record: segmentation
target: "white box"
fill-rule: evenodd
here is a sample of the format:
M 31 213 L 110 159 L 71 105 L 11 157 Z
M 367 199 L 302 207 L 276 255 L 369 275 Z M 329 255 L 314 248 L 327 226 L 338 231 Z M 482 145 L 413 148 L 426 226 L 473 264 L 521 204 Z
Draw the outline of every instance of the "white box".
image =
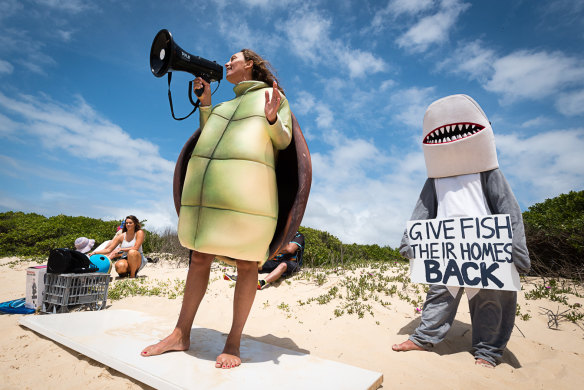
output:
M 43 294 L 45 287 L 44 280 L 44 276 L 47 270 L 47 265 L 41 265 L 39 266 L 29 267 L 26 272 L 27 272 L 26 283 L 26 291 L 25 308 L 36 309 L 42 305 Z

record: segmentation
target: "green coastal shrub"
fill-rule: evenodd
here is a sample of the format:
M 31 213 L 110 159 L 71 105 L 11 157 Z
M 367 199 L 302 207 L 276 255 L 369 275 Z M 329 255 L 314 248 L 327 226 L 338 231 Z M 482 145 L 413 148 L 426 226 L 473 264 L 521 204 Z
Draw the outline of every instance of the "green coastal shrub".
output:
M 523 213 L 527 244 L 531 259 L 533 272 L 547 276 L 559 276 L 583 280 L 584 273 L 584 191 L 566 193 L 533 205 Z
M 10 212 L 0 213 L 0 256 L 37 256 L 46 257 L 53 248 L 74 248 L 75 239 L 79 237 L 86 237 L 95 240 L 94 248 L 103 242 L 112 238 L 116 231 L 116 227 L 120 225 L 121 221 L 107 221 L 81 216 L 75 217 L 62 215 L 47 217 L 34 213 Z M 154 234 L 144 229 L 145 233 L 145 239 L 143 249 L 146 254 L 150 251 L 150 243 Z
M 357 262 L 374 261 L 385 261 L 406 260 L 400 255 L 398 250 L 387 246 L 382 247 L 378 245 L 343 244 L 338 238 L 325 231 L 300 226 L 299 230 L 305 237 L 304 266 L 316 267 L 327 266 L 327 265 L 334 266 Z

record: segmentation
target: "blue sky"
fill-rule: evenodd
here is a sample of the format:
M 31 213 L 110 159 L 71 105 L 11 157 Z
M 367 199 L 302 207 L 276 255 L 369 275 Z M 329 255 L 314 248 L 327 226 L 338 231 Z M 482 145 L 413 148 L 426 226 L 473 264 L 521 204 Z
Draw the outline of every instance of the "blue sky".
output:
M 508 179 L 523 210 L 535 203 L 584 186 L 584 42 L 584 3 L 579 0 L 522 1 L 406 0 L 354 1 L 228 0 L 172 1 L 0 0 L 0 211 L 15 210 L 51 215 L 66 214 L 117 220 L 134 213 L 153 230 L 177 226 L 172 198 L 173 165 L 185 141 L 198 125 L 197 115 L 179 123 L 170 117 L 165 78 L 156 79 L 149 70 L 149 50 L 156 32 L 166 27 L 184 50 L 222 64 L 235 52 L 249 46 L 273 63 L 312 152 L 313 185 L 303 225 L 326 230 L 347 242 L 397 245 L 426 176 L 421 144 L 423 113 L 430 102 L 447 95 L 464 92 L 477 100 L 493 124 L 501 169 Z M 186 93 L 189 75 L 174 72 L 173 97 L 178 115 L 191 111 Z M 224 79 L 213 99 L 215 103 L 233 98 L 232 85 Z

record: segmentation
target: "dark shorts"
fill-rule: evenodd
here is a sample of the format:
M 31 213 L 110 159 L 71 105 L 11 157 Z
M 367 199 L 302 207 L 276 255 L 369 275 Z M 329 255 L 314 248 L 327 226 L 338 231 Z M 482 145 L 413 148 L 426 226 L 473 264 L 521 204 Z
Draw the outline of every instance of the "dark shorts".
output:
M 267 260 L 259 271 L 259 273 L 269 273 L 273 271 L 282 263 L 286 263 L 287 267 L 286 271 L 283 274 L 283 276 L 288 276 L 300 270 L 300 267 L 297 261 L 289 261 L 285 260 L 283 261 Z

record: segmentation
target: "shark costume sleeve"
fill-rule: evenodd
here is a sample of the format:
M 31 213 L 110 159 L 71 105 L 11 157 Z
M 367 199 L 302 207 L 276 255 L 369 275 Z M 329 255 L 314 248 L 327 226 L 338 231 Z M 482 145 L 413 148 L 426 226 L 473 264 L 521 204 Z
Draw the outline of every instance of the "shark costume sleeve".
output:
M 433 179 L 428 178 L 425 183 L 423 188 L 417 201 L 413 212 L 411 216 L 410 220 L 423 220 L 436 218 L 437 208 L 437 202 Z M 399 249 L 400 254 L 409 259 L 415 258 L 413 252 L 409 244 L 409 240 L 407 235 L 407 231 L 404 231 Z
M 498 168 L 494 170 L 481 173 L 481 181 L 485 192 L 485 196 L 492 214 L 509 214 L 511 218 L 513 234 L 512 245 L 512 260 L 519 272 L 524 273 L 528 273 L 531 266 L 529 255 L 526 242 L 524 226 L 521 212 L 516 199 L 507 181 L 502 173 Z
M 278 216 L 278 202 L 275 166 L 278 151 L 287 147 L 292 138 L 292 119 L 287 99 L 282 96 L 276 122 L 269 125 L 264 113 L 265 91 L 272 92 L 268 85 L 259 81 L 244 81 L 234 87 L 235 99 L 211 107 L 203 107 L 200 113 L 201 134 L 188 163 L 181 200 L 178 234 L 181 245 L 193 250 L 214 255 L 225 260 L 235 259 L 255 261 L 261 264 L 267 259 L 269 245 L 275 232 Z
M 490 123 L 480 106 L 467 95 L 454 95 L 440 99 L 429 106 L 424 117 L 423 148 L 428 176 L 412 215 L 412 219 L 430 219 L 447 216 L 475 215 L 479 213 L 502 213 L 511 215 L 513 230 L 513 260 L 520 271 L 529 270 L 529 260 L 520 210 L 508 184 L 498 167 L 494 137 Z M 517 295 L 516 291 L 509 291 L 480 289 L 469 298 L 469 307 L 471 312 L 473 353 L 476 359 L 483 359 L 494 365 L 501 358 L 514 326 Z M 453 322 L 463 292 L 462 288 L 451 289 L 441 285 L 431 285 L 423 308 L 421 323 L 409 339 L 425 349 L 430 349 L 445 338 Z M 405 234 L 399 252 L 412 259 L 412 252 Z

